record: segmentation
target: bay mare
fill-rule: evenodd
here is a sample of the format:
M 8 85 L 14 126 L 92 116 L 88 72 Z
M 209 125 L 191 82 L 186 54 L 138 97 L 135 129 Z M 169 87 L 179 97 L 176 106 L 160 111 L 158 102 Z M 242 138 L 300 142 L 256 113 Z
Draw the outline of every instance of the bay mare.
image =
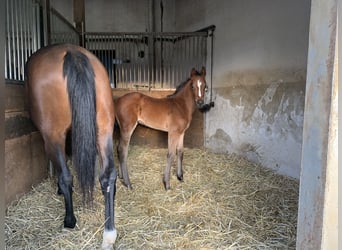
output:
M 74 213 L 72 194 L 73 178 L 66 163 L 65 146 L 66 135 L 71 129 L 72 139 L 72 156 L 73 162 L 83 195 L 83 201 L 92 202 L 95 182 L 95 160 L 98 153 L 101 167 L 99 177 L 105 204 L 105 217 L 102 249 L 111 249 L 116 239 L 117 234 L 114 223 L 114 204 L 116 188 L 116 179 L 117 173 L 114 166 L 113 151 L 114 104 L 107 72 L 101 62 L 91 53 L 84 48 L 68 44 L 48 46 L 39 50 L 30 57 L 26 65 L 26 90 L 29 107 L 30 117 L 41 133 L 44 140 L 46 154 L 51 161 L 58 174 L 58 193 L 64 194 L 65 208 L 64 228 L 75 228 L 76 220 Z

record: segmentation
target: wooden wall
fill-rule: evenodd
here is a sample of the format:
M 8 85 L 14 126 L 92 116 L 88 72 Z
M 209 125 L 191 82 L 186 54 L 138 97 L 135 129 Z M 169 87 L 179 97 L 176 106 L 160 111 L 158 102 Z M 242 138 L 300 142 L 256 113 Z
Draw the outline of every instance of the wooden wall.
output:
M 25 104 L 24 86 L 21 84 L 6 83 L 5 90 L 6 91 L 5 100 L 5 201 L 6 205 L 30 190 L 35 185 L 39 183 L 45 178 L 47 177 L 47 167 L 48 162 L 45 156 L 43 140 L 39 133 L 30 120 L 28 114 Z

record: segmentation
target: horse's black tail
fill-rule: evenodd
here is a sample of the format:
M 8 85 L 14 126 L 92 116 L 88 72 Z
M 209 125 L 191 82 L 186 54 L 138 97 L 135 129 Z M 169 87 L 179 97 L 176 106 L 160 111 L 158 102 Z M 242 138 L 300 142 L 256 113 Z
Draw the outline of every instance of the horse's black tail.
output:
M 83 193 L 83 202 L 89 202 L 92 200 L 93 196 L 92 196 L 95 183 L 95 167 L 97 150 L 96 145 L 97 128 L 96 125 L 96 98 L 94 72 L 89 60 L 85 55 L 78 51 L 68 51 L 64 58 L 63 73 L 64 77 L 67 77 L 67 86 L 72 113 L 72 125 L 71 129 L 72 151 L 73 164 L 76 170 L 80 186 Z

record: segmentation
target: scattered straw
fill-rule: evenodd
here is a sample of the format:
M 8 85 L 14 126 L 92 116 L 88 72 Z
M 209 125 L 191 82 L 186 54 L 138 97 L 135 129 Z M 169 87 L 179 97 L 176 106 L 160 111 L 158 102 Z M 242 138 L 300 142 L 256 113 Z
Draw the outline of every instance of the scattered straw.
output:
M 175 171 L 172 172 L 171 181 L 172 190 L 165 192 L 161 181 L 163 170 L 166 164 L 166 149 L 152 149 L 145 147 L 130 146 L 128 164 L 133 190 L 127 190 L 118 180 L 115 210 L 116 226 L 119 234 L 114 249 L 295 249 L 298 190 L 298 181 L 281 176 L 234 155 L 216 154 L 200 149 L 185 149 L 184 158 L 184 182 L 179 182 L 175 176 Z M 82 207 L 81 195 L 75 186 L 74 200 L 75 214 L 78 220 L 76 228 L 72 230 L 62 230 L 64 214 L 64 201 L 62 196 L 56 195 L 56 182 L 48 179 L 35 188 L 29 193 L 8 207 L 5 219 L 6 249 L 99 249 L 102 240 L 104 204 L 98 184 L 95 194 L 94 209 L 87 209 Z

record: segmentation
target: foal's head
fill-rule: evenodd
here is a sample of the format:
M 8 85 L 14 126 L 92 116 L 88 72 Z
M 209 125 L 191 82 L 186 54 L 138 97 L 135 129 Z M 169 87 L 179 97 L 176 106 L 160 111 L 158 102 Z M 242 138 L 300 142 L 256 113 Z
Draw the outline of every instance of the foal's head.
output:
M 203 66 L 200 73 L 195 70 L 194 68 L 192 69 L 190 78 L 192 91 L 193 91 L 193 94 L 197 108 L 201 109 L 204 105 L 204 95 L 207 90 L 207 86 L 205 78 L 206 74 L 206 71 L 204 67 Z

